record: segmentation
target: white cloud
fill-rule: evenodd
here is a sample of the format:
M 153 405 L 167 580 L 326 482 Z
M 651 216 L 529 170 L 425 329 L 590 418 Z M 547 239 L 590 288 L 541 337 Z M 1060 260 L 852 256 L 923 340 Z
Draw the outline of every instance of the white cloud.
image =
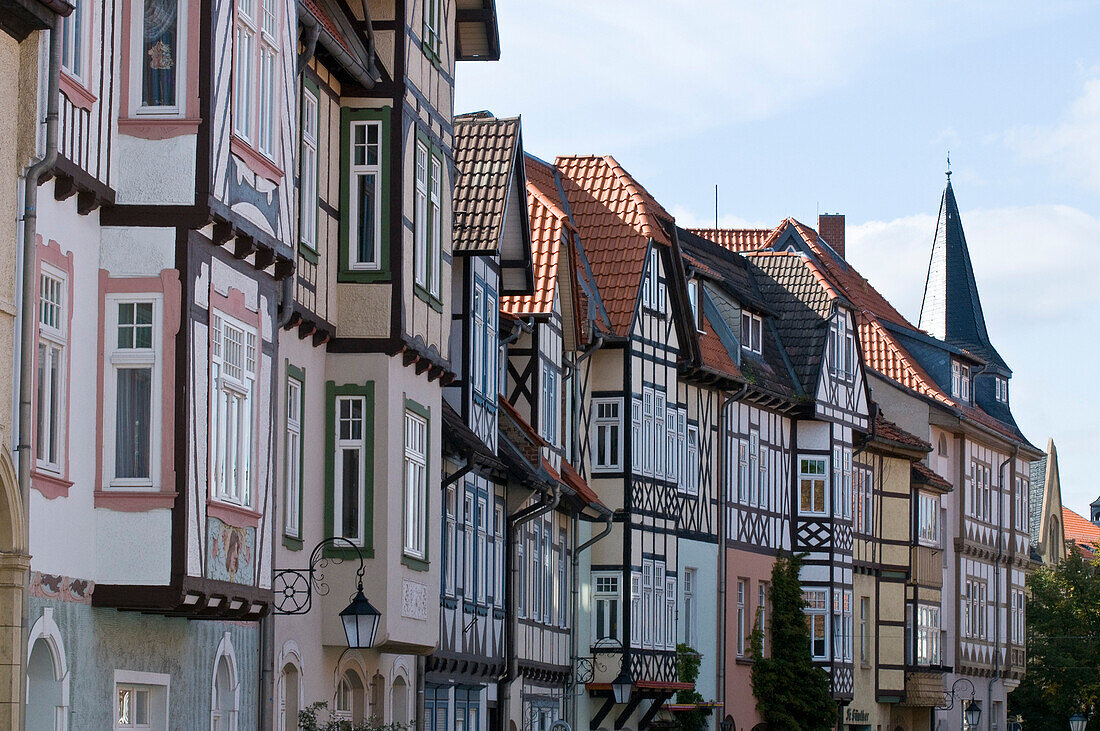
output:
M 674 205 L 668 212 L 674 217 L 678 226 L 685 228 L 712 228 L 715 224 L 713 213 L 700 215 L 698 211 L 681 205 Z M 778 221 L 769 224 L 756 221 L 752 221 L 730 214 L 719 214 L 718 225 L 722 228 L 763 228 L 776 225 Z
M 1031 126 L 1014 128 L 1005 135 L 1005 141 L 1023 160 L 1048 165 L 1057 177 L 1068 176 L 1100 193 L 1100 78 L 1091 78 L 1085 82 L 1081 95 L 1069 106 L 1060 122 L 1047 127 Z
M 1046 205 L 965 211 L 961 214 L 991 340 L 1013 370 L 1012 410 L 1024 434 L 1043 450 L 1052 435 L 1058 445 L 1064 503 L 1079 510 L 1086 509 L 1098 489 L 1088 463 L 1097 436 L 1094 415 L 1100 407 L 1100 393 L 1093 386 L 1100 349 L 1094 336 L 1100 329 L 1100 218 L 1068 206 Z M 912 322 L 918 318 L 936 221 L 935 215 L 919 215 L 882 222 L 876 221 L 849 227 L 846 246 L 849 260 Z

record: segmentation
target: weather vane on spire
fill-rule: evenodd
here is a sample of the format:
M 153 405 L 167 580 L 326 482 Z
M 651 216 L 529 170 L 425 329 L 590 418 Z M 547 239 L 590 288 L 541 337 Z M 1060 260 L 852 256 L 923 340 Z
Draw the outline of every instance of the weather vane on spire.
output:
M 946 175 L 949 181 L 952 173 L 951 170 L 950 156 L 950 152 L 948 149 L 947 154 L 947 166 Z

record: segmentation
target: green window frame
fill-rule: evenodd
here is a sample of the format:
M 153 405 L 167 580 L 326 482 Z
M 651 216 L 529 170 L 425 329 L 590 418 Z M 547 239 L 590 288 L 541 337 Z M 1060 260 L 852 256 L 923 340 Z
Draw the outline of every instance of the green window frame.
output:
M 283 524 L 283 545 L 288 549 L 297 551 L 303 549 L 302 522 L 304 471 L 303 464 L 304 448 L 303 443 L 305 420 L 305 370 L 286 361 L 286 375 L 283 392 L 287 395 L 284 429 L 284 489 L 283 496 L 287 496 L 288 481 L 291 467 L 289 461 L 291 448 L 287 442 L 291 431 L 290 406 L 290 380 L 296 381 L 298 388 L 298 410 L 297 429 L 298 445 L 296 458 L 297 490 L 296 535 L 290 532 L 290 524 L 284 515 Z
M 318 85 L 309 78 L 303 77 L 300 99 L 299 166 L 299 254 L 313 265 L 319 263 L 320 204 L 320 133 L 321 105 L 328 102 L 320 92 Z M 313 171 L 312 202 L 305 200 L 305 195 L 311 191 L 306 184 L 306 175 L 311 153 Z M 313 110 L 312 116 L 308 115 L 307 103 L 312 96 Z M 312 119 L 312 141 L 309 134 L 308 119 Z M 308 228 L 312 228 L 312 241 L 308 240 Z
M 442 7 L 445 0 L 423 0 L 422 7 L 423 20 L 421 46 L 424 53 L 437 67 L 441 62 L 440 46 L 443 32 L 442 23 Z
M 441 147 L 432 140 L 424 130 L 417 129 L 414 153 L 413 197 L 414 255 L 413 279 L 415 295 L 437 311 L 442 312 L 441 286 L 443 235 L 446 229 L 443 223 L 443 173 L 445 156 Z
M 390 209 L 390 176 L 391 107 L 364 109 L 341 108 L 340 177 L 341 181 L 338 281 L 364 283 L 386 281 L 390 279 L 389 265 L 391 232 Z M 365 265 L 353 265 L 350 256 L 352 242 L 354 223 L 352 219 L 353 199 L 352 195 L 353 153 L 353 133 L 364 123 L 371 122 L 378 124 L 378 158 L 376 166 L 379 178 L 376 195 L 379 202 L 376 212 L 377 218 L 376 263 L 369 268 Z
M 365 474 L 361 532 L 362 538 L 361 550 L 364 557 L 373 559 L 374 443 L 375 428 L 374 419 L 374 383 L 337 385 L 334 381 L 326 381 L 326 464 L 325 497 L 326 535 L 333 536 L 341 535 L 339 518 L 336 514 L 336 495 L 337 407 L 338 399 L 343 396 L 362 397 L 364 406 L 362 416 L 364 431 L 363 435 L 362 466 Z M 345 545 L 327 547 L 323 555 L 351 558 L 357 555 L 355 550 Z
M 428 571 L 430 566 L 430 525 L 429 495 L 431 488 L 431 441 L 432 423 L 429 409 L 416 401 L 406 398 L 402 415 L 402 509 L 403 523 L 402 538 L 403 546 L 401 563 L 409 568 L 418 571 Z M 411 413 L 423 419 L 425 424 L 425 438 L 424 461 L 425 477 L 423 501 L 420 506 L 423 512 L 419 517 L 423 536 L 423 558 L 417 557 L 406 552 L 409 499 L 408 471 L 406 463 L 406 457 L 408 453 L 408 434 L 405 423 L 406 412 Z

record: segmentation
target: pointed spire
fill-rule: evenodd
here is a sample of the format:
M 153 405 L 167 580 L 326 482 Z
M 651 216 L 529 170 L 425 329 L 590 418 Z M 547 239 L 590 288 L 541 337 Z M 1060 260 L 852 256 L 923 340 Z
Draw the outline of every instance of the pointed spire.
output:
M 987 331 L 972 265 L 948 169 L 946 186 L 942 196 L 919 322 L 919 327 L 952 345 L 966 349 L 987 360 L 993 366 L 1010 371 L 992 344 Z

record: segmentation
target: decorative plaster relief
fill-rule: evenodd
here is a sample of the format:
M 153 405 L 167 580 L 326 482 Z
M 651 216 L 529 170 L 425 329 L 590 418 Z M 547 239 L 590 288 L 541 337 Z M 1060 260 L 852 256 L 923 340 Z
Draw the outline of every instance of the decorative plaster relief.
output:
M 402 601 L 401 616 L 407 618 L 427 621 L 428 617 L 428 588 L 425 584 L 405 579 L 402 585 Z
M 256 528 L 232 526 L 214 517 L 207 517 L 208 554 L 206 563 L 207 571 L 207 578 L 249 585 L 254 585 Z
M 79 579 L 59 575 L 45 574 L 34 570 L 31 576 L 30 595 L 38 598 L 49 599 L 85 604 L 91 604 L 95 582 L 87 579 Z

